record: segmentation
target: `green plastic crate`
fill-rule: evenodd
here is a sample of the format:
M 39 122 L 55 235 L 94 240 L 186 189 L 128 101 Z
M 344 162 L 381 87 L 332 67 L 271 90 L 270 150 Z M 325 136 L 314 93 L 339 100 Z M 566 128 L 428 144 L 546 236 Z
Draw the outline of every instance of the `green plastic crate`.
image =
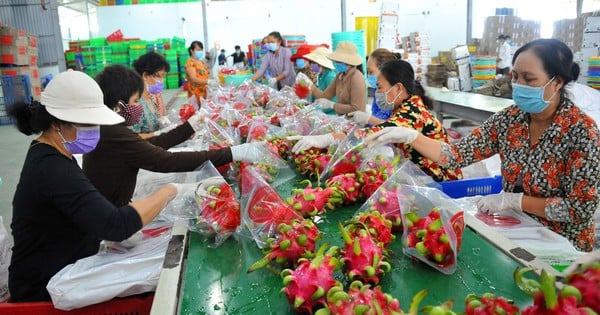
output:
M 104 46 L 108 43 L 107 42 L 106 38 L 102 37 L 100 38 L 94 38 L 90 39 L 90 46 L 96 47 L 100 46 Z

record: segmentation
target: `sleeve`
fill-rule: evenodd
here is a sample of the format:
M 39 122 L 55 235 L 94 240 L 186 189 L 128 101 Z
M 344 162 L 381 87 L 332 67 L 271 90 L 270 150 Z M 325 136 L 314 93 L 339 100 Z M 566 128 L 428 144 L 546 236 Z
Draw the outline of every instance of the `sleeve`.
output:
M 129 205 L 117 208 L 98 192 L 92 184 L 84 175 L 81 169 L 75 163 L 65 163 L 63 157 L 47 157 L 48 165 L 40 168 L 41 175 L 45 180 L 39 182 L 40 192 L 77 225 L 87 231 L 91 231 L 104 240 L 121 241 L 128 238 L 142 227 L 142 221 L 136 210 Z
M 168 149 L 183 142 L 187 140 L 194 134 L 194 130 L 188 122 L 186 122 L 167 132 L 151 138 L 147 139 L 147 141 L 156 146 L 160 147 L 164 149 Z
M 337 76 L 336 77 L 326 89 L 325 91 L 320 91 L 322 90 L 316 89 L 313 93 L 313 95 L 315 99 L 322 98 L 330 99 L 337 95 L 335 93 L 338 81 Z
M 283 65 L 283 73 L 287 74 L 286 75 L 286 78 L 294 77 L 295 73 L 294 72 L 294 66 L 292 62 L 291 61 L 291 50 L 286 48 L 287 49 L 283 50 L 284 54 L 283 56 L 284 60 Z
M 598 131 L 594 124 L 590 124 L 587 128 L 583 124 L 579 124 L 573 131 L 570 137 L 574 142 L 566 165 L 564 174 L 561 174 L 561 190 L 567 193 L 564 197 L 550 197 L 546 199 L 545 213 L 548 220 L 554 221 L 575 223 L 580 224 L 591 221 L 598 205 L 599 201 L 598 192 L 600 180 L 600 166 L 597 164 L 600 159 L 600 142 L 598 136 Z
M 337 103 L 335 106 L 336 113 L 341 115 L 349 113 L 355 111 L 365 111 L 366 105 L 366 85 L 362 75 L 360 71 L 355 71 L 352 76 L 350 84 L 350 104 L 345 104 Z
M 269 58 L 269 54 L 268 54 L 264 56 L 261 62 L 261 66 L 259 68 L 256 72 L 259 76 L 260 77 L 262 77 L 264 74 L 266 70 L 269 65 L 271 59 Z

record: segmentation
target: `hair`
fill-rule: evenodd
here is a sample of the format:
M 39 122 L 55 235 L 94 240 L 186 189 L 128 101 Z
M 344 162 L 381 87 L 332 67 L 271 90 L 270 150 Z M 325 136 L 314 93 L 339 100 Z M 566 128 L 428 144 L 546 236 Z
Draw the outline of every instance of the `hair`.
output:
M 114 109 L 118 104 L 119 101 L 128 102 L 130 98 L 137 92 L 140 96 L 144 90 L 144 82 L 140 75 L 129 68 L 122 65 L 112 65 L 104 68 L 95 78 L 103 93 L 103 101 L 110 109 Z
M 279 32 L 275 31 L 272 32 L 267 35 L 268 36 L 266 37 L 271 36 L 275 38 L 279 41 L 281 46 L 284 47 L 285 47 L 284 41 L 283 38 Z
M 133 63 L 133 67 L 138 74 L 142 76 L 145 72 L 146 74 L 153 75 L 162 70 L 169 72 L 170 68 L 169 64 L 163 56 L 155 52 L 148 52 L 137 59 Z
M 7 105 L 7 109 L 8 115 L 14 118 L 17 129 L 22 133 L 26 135 L 38 134 L 50 128 L 53 123 L 64 124 L 65 122 L 51 115 L 42 104 L 35 100 L 30 103 L 23 101 L 19 101 L 9 105 Z
M 220 52 L 225 52 L 225 49 L 221 49 Z
M 377 68 L 381 68 L 382 64 L 386 62 L 391 60 L 402 59 L 402 55 L 398 53 L 394 53 L 389 50 L 385 48 L 378 48 L 371 52 L 371 53 L 368 58 L 372 58 L 376 61 Z
M 193 41 L 188 48 L 188 52 L 190 56 L 192 56 L 194 49 L 197 47 L 203 50 L 204 48 L 204 46 L 202 42 L 198 41 Z
M 433 100 L 425 95 L 425 91 L 422 85 L 419 81 L 415 80 L 414 71 L 410 63 L 406 61 L 397 59 L 385 62 L 380 68 L 380 73 L 392 86 L 398 83 L 402 83 L 407 90 L 408 95 L 419 95 L 428 109 L 433 109 Z
M 565 87 L 568 83 L 577 79 L 580 73 L 579 65 L 573 61 L 573 53 L 566 44 L 556 39 L 537 39 L 526 44 L 517 50 L 514 55 L 512 62 L 513 66 L 519 55 L 523 52 L 530 50 L 541 60 L 546 74 L 551 78 L 558 77 L 563 81 L 563 85 L 560 90 L 560 105 L 568 98 Z
M 234 49 L 237 49 L 235 50 L 240 49 L 242 48 L 238 45 L 235 45 Z

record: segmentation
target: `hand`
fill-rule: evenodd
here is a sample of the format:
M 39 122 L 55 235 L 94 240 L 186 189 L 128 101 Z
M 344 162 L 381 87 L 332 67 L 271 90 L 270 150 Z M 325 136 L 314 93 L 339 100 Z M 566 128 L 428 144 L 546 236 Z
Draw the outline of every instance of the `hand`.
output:
M 355 111 L 348 114 L 347 115 L 348 118 L 360 125 L 364 125 L 368 124 L 369 119 L 371 116 L 369 113 L 361 111 Z
M 263 142 L 250 142 L 252 143 L 247 143 L 230 147 L 232 154 L 233 161 L 240 161 L 244 162 L 255 163 L 259 161 L 265 155 L 268 150 Z
M 522 211 L 521 201 L 522 202 L 523 193 L 501 192 L 497 194 L 492 194 L 483 196 L 477 200 L 474 201 L 479 211 L 484 213 L 491 214 L 498 213 L 504 211 L 511 210 Z
M 315 101 L 315 103 L 322 109 L 334 109 L 335 102 L 325 98 L 320 98 Z
M 296 77 L 296 82 L 300 82 L 307 83 L 309 88 L 312 88 L 313 84 L 312 80 L 305 74 L 301 72 L 299 72 Z
M 330 146 L 330 145 L 334 143 L 334 139 L 332 134 L 328 133 L 328 134 L 313 136 L 293 136 L 287 137 L 287 140 L 293 141 L 295 140 L 299 141 L 292 147 L 292 152 L 297 154 L 303 151 L 312 147 L 321 148 L 326 148 Z
M 169 185 L 173 185 L 176 189 L 176 197 L 180 197 L 195 196 L 195 193 L 200 183 L 196 182 L 192 182 L 194 183 L 172 183 Z
M 417 137 L 419 133 L 417 130 L 412 129 L 404 127 L 399 126 L 397 127 L 386 127 L 379 131 L 365 138 L 365 143 L 369 146 L 375 146 L 393 143 L 398 143 L 409 144 L 413 142 Z
M 273 78 L 268 79 L 268 86 L 274 89 L 277 89 L 277 80 L 274 76 Z
M 577 258 L 570 266 L 563 271 L 563 274 L 567 275 L 572 273 L 574 272 L 582 265 L 600 261 L 600 250 L 596 250 Z
M 195 132 L 198 133 L 204 130 L 205 128 L 205 123 L 206 119 L 204 114 L 196 112 L 196 113 L 189 118 L 187 122 L 188 122 Z

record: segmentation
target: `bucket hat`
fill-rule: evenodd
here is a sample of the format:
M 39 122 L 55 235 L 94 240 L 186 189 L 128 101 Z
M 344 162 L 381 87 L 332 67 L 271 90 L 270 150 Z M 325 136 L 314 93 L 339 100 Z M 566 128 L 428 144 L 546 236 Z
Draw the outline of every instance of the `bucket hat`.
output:
M 326 56 L 332 52 L 328 49 L 324 47 L 318 47 L 313 51 L 303 56 L 303 58 L 309 60 L 318 64 L 326 68 L 333 70 L 334 68 L 333 62 L 329 59 Z
M 359 65 L 363 63 L 363 59 L 357 52 L 357 46 L 351 42 L 347 41 L 341 41 L 337 46 L 334 52 L 326 56 L 333 61 L 340 62 L 354 66 Z

